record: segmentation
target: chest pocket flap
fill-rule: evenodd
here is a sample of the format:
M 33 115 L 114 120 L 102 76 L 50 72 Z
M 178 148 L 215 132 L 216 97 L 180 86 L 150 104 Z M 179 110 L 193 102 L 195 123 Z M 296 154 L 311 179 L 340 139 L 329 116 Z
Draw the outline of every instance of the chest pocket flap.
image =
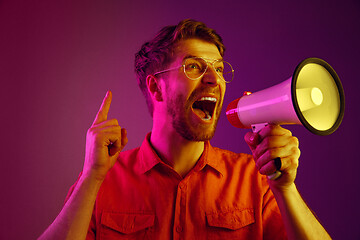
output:
M 208 225 L 214 227 L 218 227 L 225 228 L 233 230 L 236 230 L 251 224 L 255 222 L 254 211 L 253 209 L 244 209 L 240 210 L 236 209 L 231 211 L 221 212 L 217 211 L 217 212 L 206 213 L 206 217 Z
M 153 226 L 154 225 L 155 215 L 153 214 L 134 214 L 114 213 L 104 212 L 102 215 L 101 220 L 101 224 L 105 226 L 121 233 L 128 234 L 129 234 L 148 228 Z

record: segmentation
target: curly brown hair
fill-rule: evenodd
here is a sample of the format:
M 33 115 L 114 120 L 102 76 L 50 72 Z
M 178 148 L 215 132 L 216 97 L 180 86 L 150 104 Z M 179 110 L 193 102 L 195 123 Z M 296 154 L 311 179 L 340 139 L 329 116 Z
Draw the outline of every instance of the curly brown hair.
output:
M 145 97 L 151 117 L 153 114 L 153 104 L 146 85 L 146 79 L 148 75 L 164 69 L 169 66 L 173 59 L 175 44 L 182 40 L 194 38 L 207 41 L 216 45 L 222 57 L 224 55 L 225 49 L 222 39 L 213 29 L 207 27 L 204 23 L 190 19 L 184 19 L 176 25 L 167 26 L 161 29 L 155 38 L 143 44 L 139 52 L 135 54 L 135 71 L 138 83 L 139 86 Z

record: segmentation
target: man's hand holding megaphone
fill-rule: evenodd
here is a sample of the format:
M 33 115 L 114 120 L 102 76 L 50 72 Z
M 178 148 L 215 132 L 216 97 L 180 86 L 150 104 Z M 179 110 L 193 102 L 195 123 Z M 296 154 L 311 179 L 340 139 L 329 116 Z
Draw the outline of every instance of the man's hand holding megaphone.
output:
M 255 133 L 250 133 L 246 134 L 245 139 L 252 151 L 257 167 L 261 174 L 267 175 L 268 179 L 277 181 L 269 181 L 271 186 L 284 187 L 294 182 L 296 175 L 300 153 L 298 146 L 298 140 L 292 136 L 291 132 L 279 126 L 285 124 L 297 124 L 302 125 L 311 132 L 318 135 L 328 135 L 334 132 L 340 125 L 344 116 L 345 102 L 344 91 L 339 78 L 335 71 L 328 63 L 321 59 L 317 58 L 308 58 L 299 63 L 290 78 L 278 84 L 254 93 L 249 92 L 245 92 L 243 96 L 231 102 L 227 107 L 226 114 L 229 121 L 232 125 L 238 128 L 251 128 Z
M 269 181 L 270 186 L 275 187 L 280 190 L 285 190 L 284 188 L 288 187 L 294 183 L 296 176 L 298 165 L 298 160 L 300 156 L 299 143 L 297 138 L 293 136 L 289 130 L 285 129 L 278 125 L 273 125 L 269 124 L 257 133 L 249 132 L 245 135 L 245 140 L 252 152 L 257 168 L 261 174 L 269 176 L 270 175 L 277 171 L 281 171 L 281 176 L 274 180 Z

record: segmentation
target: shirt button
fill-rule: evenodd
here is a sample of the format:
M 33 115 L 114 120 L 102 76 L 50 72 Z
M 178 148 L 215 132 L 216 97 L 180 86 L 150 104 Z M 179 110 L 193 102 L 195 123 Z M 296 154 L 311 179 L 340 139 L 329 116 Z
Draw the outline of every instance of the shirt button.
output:
M 176 230 L 178 233 L 182 232 L 183 229 L 182 228 L 179 224 L 176 228 Z

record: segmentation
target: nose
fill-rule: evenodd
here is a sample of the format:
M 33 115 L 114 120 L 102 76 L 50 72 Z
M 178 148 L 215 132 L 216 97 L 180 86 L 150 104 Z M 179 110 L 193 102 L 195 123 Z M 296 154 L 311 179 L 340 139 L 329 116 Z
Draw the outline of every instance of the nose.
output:
M 202 81 L 204 84 L 213 85 L 218 85 L 221 80 L 220 76 L 217 74 L 213 66 L 211 66 L 213 65 L 208 63 L 208 65 L 205 73 L 203 77 L 202 76 Z

